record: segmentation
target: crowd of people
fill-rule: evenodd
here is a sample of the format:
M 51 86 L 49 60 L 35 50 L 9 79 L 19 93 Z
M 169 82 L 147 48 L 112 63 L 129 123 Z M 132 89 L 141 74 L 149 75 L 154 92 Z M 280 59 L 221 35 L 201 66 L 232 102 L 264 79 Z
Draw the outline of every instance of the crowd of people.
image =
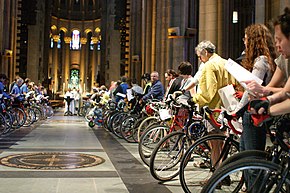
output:
M 119 81 L 112 81 L 109 90 L 104 86 L 97 88 L 93 88 L 90 100 L 105 104 L 110 99 L 118 102 L 126 98 L 131 99 L 129 94 L 136 93 L 139 95 L 138 101 L 139 105 L 152 99 L 162 101 L 167 101 L 170 95 L 190 105 L 197 104 L 201 107 L 206 106 L 212 109 L 220 109 L 223 105 L 218 90 L 230 84 L 236 85 L 236 91 L 235 95 L 240 102 L 234 113 L 239 112 L 242 119 L 243 130 L 240 141 L 240 147 L 241 151 L 254 149 L 259 150 L 264 150 L 266 145 L 266 136 L 267 130 L 264 123 L 271 117 L 278 117 L 290 113 L 290 66 L 289 62 L 290 52 L 290 8 L 285 8 L 284 13 L 275 19 L 273 23 L 275 34 L 273 35 L 266 25 L 262 24 L 253 24 L 245 28 L 243 41 L 245 46 L 240 64 L 254 75 L 262 80 L 262 85 L 252 80 L 245 81 L 246 85 L 246 89 L 242 88 L 234 77 L 226 70 L 225 65 L 227 61 L 216 53 L 216 47 L 211 41 L 205 40 L 200 42 L 195 48 L 195 52 L 199 59 L 200 63 L 198 71 L 193 77 L 193 69 L 192 64 L 187 61 L 181 61 L 176 71 L 173 69 L 168 69 L 164 75 L 167 82 L 163 84 L 160 80 L 160 74 L 156 70 L 150 73 L 146 73 L 141 77 L 144 82 L 144 87 L 139 86 L 136 79 L 127 80 L 127 77 L 121 77 Z M 34 84 L 27 77 L 24 81 L 21 77 L 17 77 L 9 86 L 7 75 L 0 74 L 0 94 L 8 98 L 12 97 L 17 100 L 22 100 L 23 95 L 27 94 L 31 90 L 38 94 L 46 94 L 43 86 Z M 75 108 L 79 108 L 81 97 L 80 92 L 75 88 L 66 92 L 65 97 L 69 96 L 75 100 L 75 104 L 70 107 L 74 115 Z
M 37 96 L 38 95 L 47 96 L 47 91 L 45 87 L 40 84 L 36 84 L 33 82 L 28 78 L 23 79 L 19 76 L 15 77 L 14 81 L 9 84 L 9 79 L 6 74 L 0 74 L 0 93 L 2 97 L 0 98 L 5 98 L 10 99 L 17 102 L 18 101 L 22 101 L 26 99 L 24 98 L 29 96 L 27 95 L 33 95 Z
M 135 82 L 132 84 L 126 82 L 126 78 L 122 77 L 120 81 L 113 84 L 110 89 L 110 96 L 118 101 L 125 98 L 129 88 L 136 88 L 136 92 L 140 93 L 142 97 L 138 100 L 140 104 L 150 99 L 154 99 L 162 101 L 166 101 L 170 95 L 186 102 L 191 105 L 198 104 L 200 107 L 207 106 L 212 109 L 218 108 L 219 110 L 223 105 L 218 90 L 230 84 L 235 85 L 236 92 L 235 95 L 239 102 L 232 114 L 240 116 L 242 120 L 243 131 L 240 140 L 240 150 L 265 150 L 267 132 L 267 128 L 271 123 L 266 125 L 265 122 L 270 119 L 273 121 L 278 117 L 290 113 L 290 82 L 289 78 L 290 70 L 289 64 L 290 50 L 290 8 L 285 8 L 284 13 L 276 18 L 273 23 L 274 31 L 274 36 L 265 24 L 253 24 L 245 28 L 243 41 L 245 48 L 242 56 L 239 60 L 240 65 L 257 77 L 262 80 L 262 85 L 253 80 L 244 81 L 246 88 L 243 88 L 231 74 L 226 70 L 225 65 L 227 61 L 216 53 L 216 46 L 211 42 L 206 40 L 202 41 L 196 46 L 195 50 L 200 62 L 198 71 L 193 77 L 192 66 L 188 61 L 182 61 L 179 65 L 177 71 L 173 69 L 168 69 L 164 75 L 167 82 L 162 84 L 160 80 L 160 74 L 156 71 L 151 72 L 150 77 L 148 73 L 142 76 L 146 82 L 146 86 L 143 91 Z M 290 120 L 290 116 L 284 116 L 287 122 Z M 247 183 L 252 183 L 249 179 Z M 219 147 L 212 144 L 215 148 Z M 162 85 L 166 85 L 165 89 Z

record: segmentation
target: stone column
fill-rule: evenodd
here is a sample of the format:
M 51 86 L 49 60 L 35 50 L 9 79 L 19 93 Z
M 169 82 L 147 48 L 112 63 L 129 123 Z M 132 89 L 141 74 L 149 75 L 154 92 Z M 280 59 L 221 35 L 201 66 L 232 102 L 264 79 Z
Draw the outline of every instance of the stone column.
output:
M 151 40 L 149 45 L 147 46 L 151 46 L 151 67 L 150 71 L 156 70 L 156 27 L 157 21 L 156 23 L 157 17 L 157 0 L 152 0 L 151 19 L 152 17 L 151 26 L 150 28 L 149 28 L 151 32 Z
M 92 52 L 91 57 L 91 64 L 92 68 L 91 71 L 93 76 L 92 77 L 93 80 L 96 80 L 97 79 L 97 75 L 99 68 L 98 70 L 98 66 L 100 63 L 100 55 L 98 50 L 97 52 L 97 45 L 99 40 L 98 37 L 93 36 L 91 39 L 94 46 L 94 49 L 91 51 L 89 52 Z
M 143 25 L 143 33 L 142 38 L 143 36 L 142 47 L 142 67 L 143 65 L 142 71 L 145 72 L 151 72 L 151 68 L 152 60 L 151 62 L 152 52 L 151 47 L 153 47 L 152 42 L 152 18 L 153 2 L 151 2 L 155 0 L 144 0 L 143 3 L 143 7 L 144 13 L 142 21 Z
M 59 78 L 61 78 L 62 81 L 64 77 L 59 77 L 62 75 L 60 74 L 58 74 L 58 54 L 57 43 L 59 39 L 59 35 L 53 35 L 53 39 L 54 43 L 52 53 L 52 68 L 54 84 L 54 88 L 52 88 L 56 91 L 62 91 L 60 86 L 59 85 Z
M 64 40 L 65 44 L 63 50 L 63 57 L 64 55 L 63 62 L 63 76 L 64 78 L 63 77 L 64 82 L 69 83 L 66 80 L 70 78 L 70 68 L 71 64 L 70 59 L 70 47 L 71 37 L 64 37 Z M 68 86 L 69 85 L 65 85 L 66 89 Z
M 85 87 L 87 87 L 87 79 L 88 75 L 91 70 L 92 69 L 89 69 L 88 58 L 88 46 L 86 45 L 87 41 L 87 38 L 82 37 L 80 41 L 81 41 L 81 46 L 82 44 L 81 48 L 80 53 L 81 51 L 80 56 L 80 60 L 79 69 L 81 74 L 82 72 L 84 77 L 85 77 L 84 81 L 85 85 Z M 84 88 L 83 87 L 84 91 L 86 91 L 86 88 Z M 89 77 L 89 81 L 90 79 L 91 78 L 93 77 Z
M 200 29 L 199 33 L 200 41 L 203 40 L 209 40 L 215 44 L 216 45 L 217 44 L 218 30 L 217 26 L 219 21 L 217 20 L 218 16 L 218 5 L 217 7 L 218 2 L 215 0 L 208 0 L 206 1 L 200 1 L 200 24 L 199 29 Z

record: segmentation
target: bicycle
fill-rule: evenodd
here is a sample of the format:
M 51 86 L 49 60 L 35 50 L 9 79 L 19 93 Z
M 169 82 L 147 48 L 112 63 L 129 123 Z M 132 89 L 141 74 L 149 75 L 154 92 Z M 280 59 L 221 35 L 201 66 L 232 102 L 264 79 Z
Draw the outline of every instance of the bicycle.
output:
M 170 106 L 173 108 L 173 115 L 171 119 L 169 120 L 163 120 L 159 118 L 161 122 L 158 124 L 153 123 L 153 125 L 151 125 L 142 133 L 138 146 L 138 151 L 141 159 L 148 167 L 150 162 L 150 157 L 152 153 L 152 152 L 160 140 L 170 133 L 184 127 L 184 123 L 185 123 L 188 117 L 188 106 L 185 106 L 181 104 L 177 104 L 176 101 L 172 100 L 172 102 Z M 178 112 L 182 111 L 182 113 Z M 170 124 L 169 126 L 166 124 Z
M 237 192 L 243 190 L 249 192 L 290 192 L 290 179 L 289 172 L 290 156 L 289 152 L 290 148 L 289 137 L 290 139 L 289 130 L 285 132 L 285 128 L 289 128 L 289 122 L 285 126 L 275 124 L 270 128 L 268 130 L 273 145 L 267 148 L 266 152 L 262 151 L 254 150 L 241 152 L 237 154 L 230 159 L 226 160 L 226 163 L 221 166 L 202 189 L 202 193 L 207 193 L 216 191 L 217 189 L 221 189 L 220 185 L 224 179 L 228 178 L 232 182 L 227 186 L 222 186 L 223 192 Z M 250 174 L 250 178 L 243 175 L 246 173 Z M 247 182 L 249 179 L 251 183 Z M 248 185 L 245 185 L 246 181 Z
M 189 114 L 187 122 L 181 131 L 173 132 L 161 139 L 154 149 L 150 158 L 150 172 L 152 176 L 156 179 L 160 181 L 168 181 L 178 176 L 180 168 L 180 162 L 184 154 L 188 148 L 192 143 L 194 141 L 198 139 L 207 134 L 206 130 L 207 130 L 204 123 L 205 117 L 199 116 L 195 108 L 191 108 Z M 216 112 L 212 110 L 211 115 Z
M 237 135 L 242 133 L 232 125 L 232 121 L 237 120 L 232 116 L 227 114 L 225 110 L 220 112 L 220 118 L 221 124 L 217 123 L 215 119 L 210 119 L 213 126 L 219 126 L 219 132 L 215 134 L 210 134 L 199 139 L 194 142 L 188 149 L 185 153 L 181 161 L 180 166 L 180 170 L 179 177 L 182 187 L 185 192 L 191 192 L 196 191 L 196 186 L 202 186 L 225 159 L 229 156 L 238 152 L 239 150 L 239 144 Z M 212 109 L 211 111 L 208 107 L 203 109 L 209 114 L 212 114 Z

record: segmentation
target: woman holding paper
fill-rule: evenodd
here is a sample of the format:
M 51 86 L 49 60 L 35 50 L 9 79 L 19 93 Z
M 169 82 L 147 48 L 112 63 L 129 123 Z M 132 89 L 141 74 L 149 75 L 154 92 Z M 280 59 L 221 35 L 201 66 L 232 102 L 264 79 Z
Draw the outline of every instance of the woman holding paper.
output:
M 274 21 L 276 46 L 278 51 L 281 55 L 274 61 L 278 66 L 270 83 L 265 87 L 258 85 L 255 81 L 250 81 L 246 82 L 247 84 L 247 88 L 255 93 L 259 93 L 259 97 L 267 96 L 267 102 L 272 106 L 268 107 L 257 104 L 255 108 L 254 105 L 250 113 L 257 114 L 255 113 L 262 114 L 266 114 L 266 112 L 272 116 L 282 115 L 290 112 L 290 94 L 289 96 L 290 90 L 290 55 L 290 8 L 286 7 L 282 15 L 278 16 L 276 20 Z M 274 95 L 268 96 L 272 93 L 276 93 Z M 285 81 L 286 83 L 284 87 Z M 263 101 L 260 102 L 263 103 Z
M 256 76 L 263 81 L 262 85 L 267 85 L 271 79 L 275 70 L 275 65 L 274 60 L 276 57 L 274 42 L 272 35 L 266 26 L 262 24 L 254 24 L 249 26 L 245 30 L 245 35 L 243 39 L 245 46 L 245 57 L 241 63 L 243 67 L 252 72 L 252 74 Z M 251 120 L 251 116 L 249 112 L 245 112 L 243 118 L 243 132 L 241 136 L 240 145 L 240 150 L 249 150 L 253 149 L 264 150 L 266 142 L 266 137 L 262 138 L 257 138 L 257 136 L 266 136 L 266 130 L 249 124 L 249 120 Z M 242 107 L 248 103 L 249 95 L 246 90 L 243 95 L 237 110 L 238 110 Z M 255 95 L 255 93 L 251 92 L 251 95 Z
M 252 100 L 250 103 L 250 111 L 245 113 L 243 117 L 243 124 L 244 128 L 243 133 L 241 139 L 241 150 L 249 150 L 253 149 L 264 150 L 266 143 L 266 126 L 261 124 L 265 119 L 270 118 L 269 111 L 271 115 L 279 115 L 283 113 L 290 113 L 289 102 L 290 102 L 289 97 L 290 98 L 287 94 L 290 90 L 289 70 L 289 59 L 287 62 L 285 58 L 290 59 L 290 9 L 286 8 L 284 14 L 278 17 L 274 23 L 275 29 L 275 41 L 277 49 L 281 54 L 278 59 L 275 60 L 277 67 L 273 76 L 269 84 L 265 87 L 258 84 L 254 81 L 246 81 L 247 89 L 254 93 L 257 98 L 273 94 L 273 92 L 277 92 L 284 83 L 286 78 L 288 80 L 285 86 L 282 90 L 275 94 L 267 98 L 263 98 L 260 100 Z M 247 187 L 250 187 L 254 183 L 251 179 L 251 175 L 255 175 L 250 172 L 245 173 L 245 178 L 247 182 Z M 260 185 L 255 183 L 255 186 L 252 190 L 254 193 L 257 186 L 257 189 Z M 269 108 L 270 104 L 274 104 L 277 103 L 277 104 L 270 107 Z
M 262 24 L 255 24 L 248 26 L 245 30 L 245 34 L 243 39 L 245 46 L 245 57 L 240 64 L 246 69 L 250 71 L 254 75 L 258 78 L 262 80 L 262 85 L 267 85 L 270 81 L 272 77 L 276 67 L 274 60 L 276 57 L 274 42 L 272 35 L 266 26 Z M 236 110 L 240 109 L 242 107 L 248 103 L 248 92 L 246 91 L 243 95 L 238 106 Z

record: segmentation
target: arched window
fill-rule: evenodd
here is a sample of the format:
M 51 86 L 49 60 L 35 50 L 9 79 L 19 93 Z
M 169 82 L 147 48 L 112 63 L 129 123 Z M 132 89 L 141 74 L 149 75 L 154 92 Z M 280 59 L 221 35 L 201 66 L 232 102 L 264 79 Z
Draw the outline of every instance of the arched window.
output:
M 72 33 L 72 39 L 70 43 L 70 49 L 75 50 L 79 50 L 80 48 L 80 32 L 78 30 L 74 30 Z
M 90 51 L 94 50 L 94 44 L 92 38 L 92 32 L 88 32 L 87 37 L 87 38 L 89 45 L 89 50 L 92 50 Z
M 51 34 L 50 41 L 50 48 L 53 48 L 54 44 L 54 41 L 52 36 Z
M 98 40 L 97 45 L 97 51 L 100 51 L 101 49 L 101 42 L 102 41 Z
M 57 47 L 58 49 L 62 48 L 64 39 L 64 32 L 61 30 L 59 33 L 59 38 L 57 43 Z

